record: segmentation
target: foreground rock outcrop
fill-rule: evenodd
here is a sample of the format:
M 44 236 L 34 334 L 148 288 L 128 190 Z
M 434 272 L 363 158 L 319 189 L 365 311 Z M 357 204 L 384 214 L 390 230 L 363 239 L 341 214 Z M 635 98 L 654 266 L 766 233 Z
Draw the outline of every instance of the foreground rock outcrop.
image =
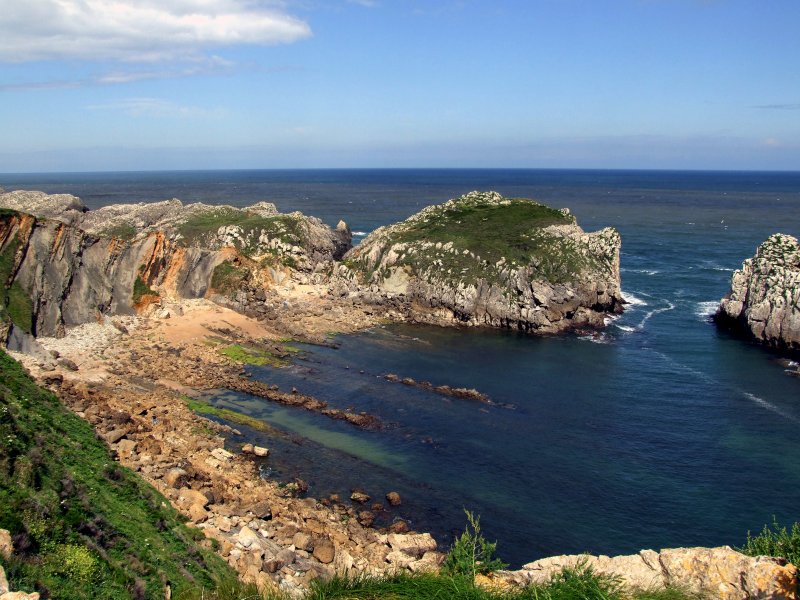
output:
M 439 324 L 461 324 L 516 328 L 541 333 L 552 333 L 574 329 L 603 327 L 605 315 L 622 311 L 619 269 L 620 237 L 616 230 L 609 228 L 590 234 L 585 233 L 566 209 L 558 211 L 527 199 L 508 199 L 495 192 L 473 192 L 443 204 L 428 207 L 403 222 L 374 231 L 358 246 L 348 252 L 334 274 L 333 292 L 404 311 L 409 320 Z
M 637 554 L 611 557 L 606 556 L 574 555 L 550 557 L 527 564 L 517 571 L 500 573 L 492 580 L 487 579 L 483 584 L 522 586 L 547 582 L 553 575 L 566 568 L 573 568 L 583 565 L 591 567 L 596 573 L 619 577 L 626 586 L 634 589 L 657 590 L 675 586 L 702 597 L 724 600 L 795 600 L 797 596 L 797 568 L 783 559 L 746 556 L 726 546 L 715 548 L 684 548 L 666 549 L 659 552 L 644 550 Z
M 760 342 L 781 349 L 800 350 L 800 245 L 795 237 L 783 234 L 774 234 L 759 246 L 754 257 L 744 261 L 741 269 L 734 272 L 729 293 L 721 302 L 715 317 L 718 324 L 740 331 Z

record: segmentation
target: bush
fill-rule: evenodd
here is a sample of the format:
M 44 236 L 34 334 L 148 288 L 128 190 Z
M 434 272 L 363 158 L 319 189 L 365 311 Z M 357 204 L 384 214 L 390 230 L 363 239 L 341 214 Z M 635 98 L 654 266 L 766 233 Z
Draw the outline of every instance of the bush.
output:
M 795 565 L 800 565 L 800 523 L 795 522 L 790 531 L 785 527 L 781 527 L 774 518 L 772 526 L 765 525 L 760 534 L 753 536 L 748 531 L 747 540 L 744 546 L 739 549 L 742 553 L 752 556 L 764 555 L 784 558 Z
M 475 516 L 470 511 L 464 510 L 469 522 L 464 532 L 452 545 L 443 566 L 443 571 L 449 575 L 467 575 L 473 578 L 477 573 L 484 573 L 504 569 L 508 565 L 495 556 L 497 544 L 488 542 L 481 534 L 480 525 L 480 518 Z

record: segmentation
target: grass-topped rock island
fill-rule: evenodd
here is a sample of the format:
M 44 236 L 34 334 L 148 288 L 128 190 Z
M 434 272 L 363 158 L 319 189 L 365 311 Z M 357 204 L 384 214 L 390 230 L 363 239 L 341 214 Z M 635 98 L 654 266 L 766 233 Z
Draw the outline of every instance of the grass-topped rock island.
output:
M 538 333 L 551 333 L 590 327 L 602 327 L 606 314 L 622 312 L 619 269 L 620 235 L 613 229 L 607 228 L 595 233 L 586 234 L 566 209 L 556 210 L 528 199 L 506 198 L 495 192 L 473 192 L 443 204 L 428 207 L 403 222 L 376 230 L 358 246 L 347 253 L 336 272 L 339 292 L 359 297 L 369 302 L 393 306 L 404 312 L 413 320 L 438 324 L 460 324 L 515 328 Z

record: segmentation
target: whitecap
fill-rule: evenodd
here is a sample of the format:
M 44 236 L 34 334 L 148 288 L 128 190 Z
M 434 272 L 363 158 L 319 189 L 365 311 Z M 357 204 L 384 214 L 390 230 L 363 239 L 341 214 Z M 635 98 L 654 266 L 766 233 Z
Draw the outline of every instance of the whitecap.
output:
M 697 303 L 695 311 L 695 315 L 702 320 L 708 320 L 711 316 L 715 314 L 719 306 L 719 301 L 703 301 Z
M 587 341 L 598 344 L 608 344 L 609 340 L 605 334 L 603 333 L 598 335 L 594 334 L 579 336 L 579 340 Z
M 625 332 L 632 332 L 636 331 L 636 328 L 632 326 L 616 324 L 616 327 L 621 330 Z
M 631 307 L 636 306 L 646 306 L 649 304 L 640 298 L 629 292 L 622 292 L 622 296 L 625 302 Z
M 359 231 L 353 231 L 352 234 L 355 237 L 363 237 L 367 235 L 367 232 Z

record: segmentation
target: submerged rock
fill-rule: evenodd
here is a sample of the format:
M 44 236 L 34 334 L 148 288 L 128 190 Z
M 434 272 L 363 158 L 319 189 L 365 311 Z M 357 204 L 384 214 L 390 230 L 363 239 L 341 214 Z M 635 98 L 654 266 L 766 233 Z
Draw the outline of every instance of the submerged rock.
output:
M 715 319 L 718 324 L 738 331 L 764 344 L 783 349 L 800 350 L 800 245 L 795 237 L 783 234 L 774 234 L 758 247 L 755 256 L 744 261 L 741 269 L 734 272 L 729 293 L 721 301 Z
M 558 332 L 573 329 L 603 327 L 605 314 L 622 311 L 619 269 L 620 235 L 611 227 L 588 235 L 577 225 L 573 216 L 564 210 L 559 211 L 527 199 L 508 199 L 495 192 L 473 192 L 441 205 L 430 206 L 403 222 L 376 230 L 346 254 L 333 279 L 334 292 L 403 311 L 409 320 L 439 324 L 460 324 L 515 328 L 542 333 Z

